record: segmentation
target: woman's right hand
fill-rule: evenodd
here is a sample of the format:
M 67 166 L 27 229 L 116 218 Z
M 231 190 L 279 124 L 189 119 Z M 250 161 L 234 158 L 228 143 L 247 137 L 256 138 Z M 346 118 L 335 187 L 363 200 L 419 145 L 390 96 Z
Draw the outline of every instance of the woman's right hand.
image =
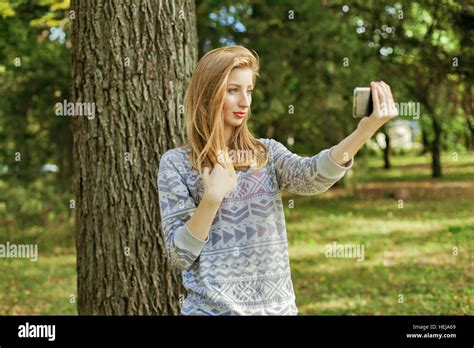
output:
M 218 163 L 216 163 L 213 168 L 211 173 L 209 173 L 209 167 L 204 167 L 202 177 L 204 188 L 204 194 L 210 199 L 216 202 L 220 203 L 233 187 L 234 181 L 228 170 Z

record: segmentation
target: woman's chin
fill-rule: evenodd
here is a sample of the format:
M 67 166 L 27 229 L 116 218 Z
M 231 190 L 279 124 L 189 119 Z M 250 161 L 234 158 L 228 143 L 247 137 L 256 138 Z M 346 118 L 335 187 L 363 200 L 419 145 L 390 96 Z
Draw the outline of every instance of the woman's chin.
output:
M 243 120 L 232 120 L 232 122 L 228 122 L 234 127 L 239 126 L 243 123 Z

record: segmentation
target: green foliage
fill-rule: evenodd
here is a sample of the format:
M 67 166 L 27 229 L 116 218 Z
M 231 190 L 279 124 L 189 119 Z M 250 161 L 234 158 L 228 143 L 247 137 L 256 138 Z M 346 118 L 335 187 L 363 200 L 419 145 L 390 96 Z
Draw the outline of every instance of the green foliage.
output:
M 249 0 L 239 2 L 214 0 L 210 1 L 197 1 L 197 22 L 200 39 L 200 55 L 212 48 L 228 44 L 239 44 L 255 49 L 261 57 L 261 77 L 254 95 L 252 127 L 259 135 L 274 137 L 285 143 L 288 137 L 295 138 L 295 145 L 290 149 L 312 153 L 335 143 L 354 129 L 355 122 L 351 117 L 352 89 L 357 86 L 367 86 L 371 80 L 385 80 L 392 86 L 396 101 L 421 103 L 421 118 L 419 122 L 430 144 L 434 138 L 434 119 L 442 125 L 445 141 L 441 145 L 444 149 L 458 151 L 472 146 L 474 135 L 465 124 L 471 122 L 473 130 L 472 110 L 463 109 L 459 111 L 460 117 L 454 120 L 453 107 L 461 108 L 463 97 L 472 93 L 472 71 L 474 64 L 472 46 L 474 9 L 467 2 L 437 1 L 388 2 L 342 1 L 323 2 L 280 0 L 269 5 L 263 1 Z M 343 58 L 349 58 L 349 66 L 343 66 Z M 462 61 L 457 67 L 453 62 L 455 57 Z M 346 13 L 342 9 L 344 4 L 348 6 Z
M 432 145 L 437 133 L 435 123 L 440 124 L 443 140 L 441 145 L 444 149 L 458 151 L 464 148 L 472 148 L 474 137 L 474 123 L 471 116 L 473 108 L 463 108 L 462 100 L 472 94 L 472 78 L 474 70 L 474 55 L 472 46 L 474 7 L 467 2 L 439 1 L 427 1 L 397 2 L 393 3 L 377 2 L 370 4 L 357 0 L 351 7 L 356 15 L 367 24 L 365 32 L 361 35 L 361 39 L 370 41 L 374 50 L 380 50 L 391 47 L 393 53 L 378 56 L 383 65 L 384 79 L 389 79 L 397 101 L 415 101 L 421 103 L 422 112 L 420 124 L 429 144 L 424 145 Z
M 62 224 L 67 225 L 68 233 L 73 230 L 71 225 L 74 210 L 70 208 L 70 200 L 74 198 L 74 194 L 56 183 L 56 174 L 50 173 L 44 173 L 33 181 L 26 183 L 20 180 L 0 180 L 0 221 L 2 221 L 2 230 L 0 234 L 0 241 L 10 240 L 14 240 L 25 241 L 24 236 L 19 235 L 18 231 L 24 231 L 28 237 L 28 241 L 35 242 L 42 238 L 43 233 L 49 234 L 48 230 L 57 224 Z M 54 239 L 54 243 L 47 248 L 57 247 L 59 245 L 54 245 L 58 240 Z
M 66 3 L 59 1 L 41 1 L 40 3 L 27 1 L 18 1 L 9 6 L 15 13 L 0 22 L 1 41 L 0 47 L 0 140 L 2 145 L 0 151 L 0 163 L 3 168 L 3 175 L 13 176 L 27 180 L 31 180 L 37 176 L 42 165 L 49 162 L 60 165 L 60 180 L 69 181 L 72 173 L 72 162 L 71 158 L 72 138 L 68 118 L 57 117 L 54 113 L 54 104 L 68 98 L 70 70 L 67 41 L 62 41 L 60 36 L 54 36 L 52 32 L 61 33 L 62 29 L 46 27 L 48 20 L 40 24 L 40 19 L 47 15 L 52 14 L 56 17 L 61 15 L 51 10 Z M 18 153 L 22 159 L 18 161 Z M 33 27 L 32 22 L 37 23 Z
M 341 140 L 342 136 L 355 128 L 356 121 L 351 118 L 352 98 L 353 88 L 360 85 L 366 85 L 377 76 L 376 67 L 371 62 L 368 48 L 360 45 L 355 28 L 350 22 L 349 17 L 323 6 L 317 1 L 277 1 L 270 6 L 260 1 L 245 1 L 232 10 L 232 3 L 223 1 L 198 2 L 198 30 L 201 40 L 200 53 L 223 44 L 220 38 L 225 37 L 227 42 L 244 45 L 257 51 L 261 60 L 261 72 L 254 97 L 252 127 L 258 134 L 279 139 L 285 143 L 288 137 L 294 137 L 298 151 L 312 152 Z M 232 26 L 219 19 L 223 13 L 232 13 Z M 349 66 L 344 66 L 344 58 L 349 58 Z M 246 30 L 235 30 L 243 25 Z

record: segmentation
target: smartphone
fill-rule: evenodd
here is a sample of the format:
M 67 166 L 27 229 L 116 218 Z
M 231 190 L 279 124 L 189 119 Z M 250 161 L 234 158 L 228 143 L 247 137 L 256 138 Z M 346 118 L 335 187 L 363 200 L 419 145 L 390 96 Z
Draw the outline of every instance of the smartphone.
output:
M 357 87 L 354 89 L 353 104 L 353 118 L 360 118 L 371 115 L 373 110 L 373 105 L 371 91 L 371 87 Z

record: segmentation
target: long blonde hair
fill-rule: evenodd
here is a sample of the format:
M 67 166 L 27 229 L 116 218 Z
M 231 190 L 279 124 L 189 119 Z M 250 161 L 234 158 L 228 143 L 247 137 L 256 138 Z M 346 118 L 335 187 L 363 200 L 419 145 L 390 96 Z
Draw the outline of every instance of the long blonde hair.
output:
M 186 145 L 191 146 L 190 160 L 191 166 L 200 173 L 206 165 L 211 171 L 215 163 L 219 163 L 228 170 L 231 175 L 236 178 L 235 169 L 250 167 L 258 169 L 267 164 L 269 153 L 267 147 L 261 142 L 254 138 L 247 127 L 247 121 L 250 116 L 250 108 L 247 116 L 242 124 L 235 128 L 229 144 L 229 149 L 235 151 L 241 151 L 252 154 L 252 160 L 248 160 L 248 156 L 243 160 L 229 160 L 224 137 L 224 120 L 222 115 L 228 78 L 232 70 L 236 68 L 251 68 L 253 73 L 253 84 L 255 84 L 259 69 L 259 61 L 258 54 L 254 51 L 255 55 L 245 47 L 239 46 L 228 46 L 214 49 L 205 54 L 199 61 L 193 72 L 191 80 L 185 95 L 184 105 L 187 139 Z

